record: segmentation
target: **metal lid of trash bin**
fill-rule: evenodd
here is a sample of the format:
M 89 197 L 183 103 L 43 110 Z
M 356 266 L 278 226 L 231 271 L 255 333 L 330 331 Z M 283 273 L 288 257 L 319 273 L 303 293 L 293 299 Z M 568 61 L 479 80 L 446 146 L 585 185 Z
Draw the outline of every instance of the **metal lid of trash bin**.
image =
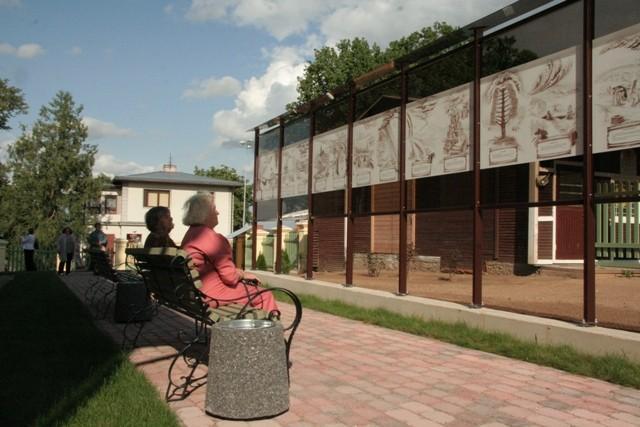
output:
M 231 320 L 218 323 L 219 327 L 227 329 L 258 329 L 274 327 L 276 322 L 270 320 L 248 319 L 237 319 L 235 320 Z

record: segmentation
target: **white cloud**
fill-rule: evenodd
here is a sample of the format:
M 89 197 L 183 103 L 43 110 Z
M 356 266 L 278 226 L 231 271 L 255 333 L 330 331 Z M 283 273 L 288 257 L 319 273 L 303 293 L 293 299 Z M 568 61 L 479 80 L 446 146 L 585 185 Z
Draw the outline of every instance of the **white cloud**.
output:
M 30 59 L 35 57 L 44 53 L 44 49 L 39 44 L 33 43 L 28 43 L 30 44 L 25 44 L 18 47 L 16 53 L 18 57 L 25 59 Z
M 172 4 L 166 4 L 163 9 L 164 13 L 168 15 L 172 14 L 174 9 L 174 5 Z
M 330 14 L 324 17 L 320 25 L 320 31 L 326 39 L 327 44 L 331 45 L 344 38 L 363 37 L 370 42 L 375 42 L 385 48 L 390 41 L 398 39 L 433 23 L 437 21 L 444 21 L 455 26 L 463 26 L 496 10 L 512 2 L 512 0 L 486 0 L 482 1 L 454 0 L 373 0 L 371 1 L 346 1 L 339 7 L 332 10 Z
M 271 61 L 265 73 L 260 77 L 253 77 L 244 83 L 244 87 L 235 100 L 235 107 L 231 110 L 222 110 L 214 113 L 211 126 L 216 134 L 216 141 L 219 145 L 225 141 L 252 138 L 252 134 L 247 134 L 246 130 L 283 112 L 285 105 L 296 99 L 297 76 L 302 75 L 306 63 L 301 49 L 290 48 L 277 48 L 271 52 Z
M 328 11 L 335 0 L 317 1 L 306 2 L 294 0 L 192 0 L 192 4 L 187 12 L 186 17 L 191 20 L 203 22 L 221 20 L 231 20 L 240 26 L 252 26 L 265 30 L 278 39 L 281 40 L 293 34 L 299 34 L 307 30 L 314 17 L 321 16 Z
M 100 152 L 96 155 L 93 170 L 94 175 L 98 175 L 102 173 L 111 177 L 119 175 L 125 175 L 151 172 L 158 169 L 157 167 L 146 165 L 142 165 L 132 161 L 127 161 L 117 158 L 113 155 Z
M 88 128 L 88 138 L 93 140 L 103 138 L 125 138 L 134 136 L 135 132 L 131 129 L 121 128 L 112 123 L 103 121 L 90 117 L 84 117 L 83 122 Z
M 35 57 L 44 53 L 44 50 L 41 45 L 34 43 L 30 43 L 21 45 L 17 47 L 5 42 L 1 42 L 0 45 L 0 54 L 4 54 L 13 55 L 20 58 L 25 59 L 31 59 Z
M 234 78 L 229 76 L 225 76 L 219 79 L 212 77 L 202 80 L 192 82 L 191 87 L 183 91 L 182 98 L 196 98 L 198 99 L 213 98 L 220 96 L 232 96 L 238 94 L 242 88 L 240 82 Z
M 191 5 L 186 15 L 187 18 L 194 21 L 205 21 L 216 20 L 225 17 L 227 7 L 233 4 L 234 0 L 193 0 Z
M 436 21 L 444 21 L 453 25 L 464 25 L 497 9 L 513 2 L 513 0 L 486 0 L 480 1 L 452 0 L 332 0 L 303 2 L 298 0 L 193 0 L 186 15 L 188 19 L 202 22 L 219 20 L 230 21 L 240 26 L 252 26 L 266 31 L 280 41 L 289 36 L 303 33 L 311 28 L 318 30 L 329 45 L 343 38 L 364 37 L 385 47 L 389 41 L 402 37 Z
M 78 56 L 82 54 L 82 48 L 81 48 L 78 46 L 73 46 L 70 50 L 69 52 L 71 55 Z

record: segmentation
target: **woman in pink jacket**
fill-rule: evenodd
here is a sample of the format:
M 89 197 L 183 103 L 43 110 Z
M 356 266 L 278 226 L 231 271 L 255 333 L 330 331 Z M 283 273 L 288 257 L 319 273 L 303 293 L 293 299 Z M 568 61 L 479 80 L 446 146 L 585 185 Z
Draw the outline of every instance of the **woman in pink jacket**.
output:
M 226 238 L 213 230 L 218 223 L 218 213 L 213 195 L 209 193 L 198 193 L 185 201 L 183 223 L 189 227 L 182 241 L 181 247 L 190 255 L 199 273 L 203 285 L 201 289 L 202 293 L 213 299 L 211 306 L 235 303 L 246 303 L 252 295 L 256 294 L 261 288 L 246 286 L 240 282 L 244 279 L 257 280 L 256 276 L 236 268 L 233 262 L 231 247 Z M 271 292 L 265 292 L 251 299 L 251 305 L 269 313 L 274 312 L 278 313 L 278 308 Z

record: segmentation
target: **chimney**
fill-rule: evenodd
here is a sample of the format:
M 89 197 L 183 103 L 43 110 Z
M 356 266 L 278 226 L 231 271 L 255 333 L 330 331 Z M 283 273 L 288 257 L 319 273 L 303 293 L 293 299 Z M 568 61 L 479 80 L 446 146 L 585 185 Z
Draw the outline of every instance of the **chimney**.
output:
M 176 165 L 172 163 L 172 159 L 171 154 L 170 152 L 169 160 L 168 164 L 164 164 L 163 167 L 163 172 L 176 172 L 177 170 L 177 169 Z
M 177 170 L 177 168 L 175 164 L 169 163 L 163 165 L 163 172 L 176 172 Z

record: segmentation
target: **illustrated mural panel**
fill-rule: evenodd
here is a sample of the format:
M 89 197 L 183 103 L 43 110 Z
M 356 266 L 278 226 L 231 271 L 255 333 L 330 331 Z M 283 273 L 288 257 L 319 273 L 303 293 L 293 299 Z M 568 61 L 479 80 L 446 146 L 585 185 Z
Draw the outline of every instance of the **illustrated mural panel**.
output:
M 422 177 L 467 171 L 471 169 L 470 146 L 470 134 L 471 126 L 469 110 L 471 83 L 470 83 L 418 100 L 406 105 L 406 169 L 405 176 L 407 180 Z
M 313 193 L 317 193 L 345 189 L 346 185 L 347 133 L 347 125 L 313 137 Z
M 640 146 L 640 24 L 638 24 L 594 40 L 593 45 L 593 148 L 594 153 Z
M 354 123 L 353 132 L 353 155 L 352 160 L 353 168 L 352 187 L 360 187 L 398 181 L 399 177 L 398 150 L 399 108 L 395 108 Z
M 256 192 L 256 201 L 262 201 L 277 199 L 277 189 L 278 181 L 277 177 L 278 173 L 278 161 L 277 150 L 261 152 L 258 157 L 258 178 Z
M 582 146 L 577 142 L 576 113 L 576 49 L 572 48 L 486 77 L 481 80 L 481 169 L 577 155 L 582 154 Z
M 309 144 L 307 140 L 286 146 L 282 151 L 282 182 L 281 193 L 282 197 L 290 197 L 302 195 L 306 195 L 308 190 L 308 164 Z

